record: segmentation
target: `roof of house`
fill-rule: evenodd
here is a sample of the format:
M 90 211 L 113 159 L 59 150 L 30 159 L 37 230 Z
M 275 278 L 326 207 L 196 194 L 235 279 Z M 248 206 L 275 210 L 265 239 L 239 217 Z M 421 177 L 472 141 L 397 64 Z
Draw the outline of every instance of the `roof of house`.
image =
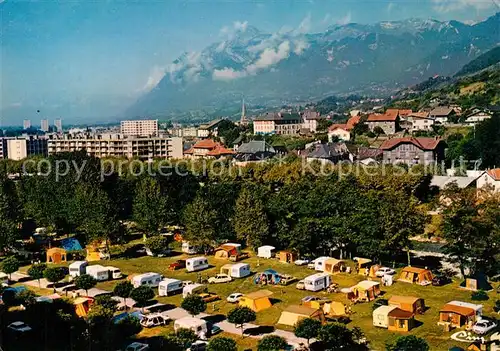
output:
M 300 116 L 298 113 L 280 112 L 268 112 L 263 115 L 255 117 L 253 121 L 271 121 L 290 120 L 300 120 Z
M 218 144 L 211 150 L 206 154 L 209 156 L 230 155 L 235 153 L 234 151 L 226 148 L 222 145 L 220 143 L 216 143 Z
M 338 129 L 342 129 L 346 131 L 348 131 L 348 129 L 347 124 L 332 124 L 328 129 L 328 131 L 333 131 Z
M 271 291 L 267 290 L 261 290 L 254 292 L 244 295 L 245 298 L 253 299 L 254 300 L 271 296 L 273 294 Z
M 388 316 L 391 317 L 399 319 L 409 319 L 413 317 L 414 315 L 414 313 L 397 308 L 395 308 L 388 313 Z
M 359 147 L 358 151 L 357 152 L 357 158 L 358 160 L 362 160 L 370 158 L 376 159 L 381 158 L 383 154 L 383 150 L 376 148 L 363 147 Z
M 434 150 L 439 144 L 443 140 L 438 138 L 422 137 L 417 138 L 413 137 L 404 137 L 402 138 L 394 138 L 385 140 L 380 147 L 380 149 L 385 150 L 393 149 L 400 144 L 405 143 L 410 143 L 414 145 L 423 150 Z
M 423 111 L 421 112 L 413 112 L 407 116 L 409 117 L 416 118 L 420 118 L 424 119 L 425 118 L 429 118 L 429 112 Z
M 451 108 L 446 106 L 439 106 L 430 111 L 430 115 L 433 116 L 448 116 L 454 112 L 455 111 Z
M 398 116 L 398 115 L 396 112 L 395 114 L 391 112 L 387 113 L 387 112 L 384 114 L 370 114 L 368 117 L 367 122 L 372 122 L 387 121 L 391 121 L 393 122 L 397 120 Z
M 209 156 L 214 156 L 234 154 L 234 151 L 230 150 L 226 148 L 220 143 L 216 142 L 211 139 L 205 139 L 197 142 L 190 148 L 183 153 L 187 154 L 193 154 L 195 149 L 207 149 L 209 150 L 206 155 Z
M 312 120 L 317 119 L 315 120 L 322 119 L 326 118 L 319 113 L 320 112 L 308 110 L 306 111 L 304 111 L 302 116 L 303 116 L 304 119 Z
M 351 130 L 353 129 L 355 125 L 359 123 L 361 116 L 360 118 L 359 114 L 348 119 L 346 124 L 347 128 L 347 130 Z
M 200 129 L 208 129 L 208 130 L 213 128 L 219 124 L 222 120 L 223 119 L 217 119 L 212 121 L 207 124 L 200 125 L 199 128 Z
M 276 153 L 276 151 L 273 146 L 267 143 L 263 140 L 253 140 L 251 141 L 243 144 L 239 146 L 238 151 L 238 153 L 245 153 L 252 154 L 262 152 L 267 152 Z
M 349 152 L 345 143 L 329 143 L 327 144 L 317 144 L 313 145 L 310 149 L 306 150 L 305 155 L 308 158 L 312 158 L 327 159 L 333 157 L 339 156 Z
M 456 183 L 456 185 L 460 188 L 465 188 L 472 184 L 473 182 L 477 180 L 477 177 L 471 177 L 449 176 L 433 176 L 430 186 L 435 186 L 439 188 L 439 189 L 443 189 L 448 185 L 452 183 Z
M 487 172 L 486 173 L 492 178 L 496 181 L 500 181 L 500 168 L 495 168 L 497 169 L 493 169 L 487 170 Z
M 475 310 L 471 308 L 456 305 L 448 303 L 449 304 L 445 304 L 441 309 L 440 312 L 449 312 L 459 314 L 465 316 L 467 316 L 475 314 Z

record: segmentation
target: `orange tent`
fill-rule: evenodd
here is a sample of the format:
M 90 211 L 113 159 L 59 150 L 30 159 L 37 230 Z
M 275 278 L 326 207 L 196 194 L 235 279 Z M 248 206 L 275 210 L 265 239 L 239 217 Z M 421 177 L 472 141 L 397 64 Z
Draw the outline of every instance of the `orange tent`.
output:
M 408 266 L 403 269 L 398 280 L 403 282 L 420 284 L 421 285 L 426 285 L 431 283 L 433 278 L 431 270 L 414 267 Z
M 54 248 L 48 249 L 46 253 L 47 257 L 47 263 L 53 263 L 58 264 L 62 262 L 66 262 L 67 260 L 67 253 L 65 249 L 56 247 Z

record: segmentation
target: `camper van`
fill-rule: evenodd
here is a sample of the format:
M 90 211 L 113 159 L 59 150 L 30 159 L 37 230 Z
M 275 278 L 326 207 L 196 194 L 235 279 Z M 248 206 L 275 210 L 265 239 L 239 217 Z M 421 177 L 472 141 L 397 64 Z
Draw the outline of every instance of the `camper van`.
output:
M 243 263 L 240 263 L 236 264 L 228 264 L 221 267 L 220 273 L 222 274 L 226 274 L 231 277 L 234 278 L 243 278 L 248 276 L 251 274 L 250 267 L 248 264 Z
M 199 248 L 193 245 L 192 245 L 187 241 L 183 241 L 182 244 L 182 252 L 188 254 L 196 254 L 199 252 Z
M 110 266 L 107 266 L 106 269 L 108 269 L 109 273 L 111 279 L 118 279 L 122 278 L 122 274 L 119 268 Z
M 86 261 L 75 261 L 69 265 L 69 275 L 74 278 L 78 276 L 82 275 L 86 273 L 86 267 L 88 266 L 88 262 Z
M 314 292 L 322 290 L 328 288 L 331 284 L 331 277 L 329 274 L 323 273 L 316 273 L 318 274 L 311 275 L 305 278 L 304 281 L 305 290 L 314 291 Z
M 159 284 L 163 278 L 160 274 L 152 272 L 137 275 L 132 278 L 132 283 L 135 289 L 136 288 L 140 286 L 148 286 L 152 288 L 158 287 Z
M 329 259 L 331 259 L 331 257 L 322 256 L 314 260 L 314 269 L 317 271 L 321 271 L 322 273 L 325 269 L 325 262 Z
M 196 334 L 199 339 L 206 340 L 208 332 L 207 323 L 205 320 L 193 317 L 185 317 L 179 319 L 175 321 L 174 326 L 174 331 L 176 332 L 181 329 L 187 329 L 192 330 Z
M 186 262 L 186 268 L 188 272 L 191 272 L 203 270 L 209 267 L 208 261 L 206 257 L 198 257 L 187 259 Z
M 100 265 L 92 265 L 86 267 L 86 274 L 87 274 L 91 276 L 98 281 L 105 281 L 109 279 L 109 272 L 107 268 Z
M 182 292 L 183 298 L 185 298 L 190 295 L 193 294 L 206 293 L 208 290 L 206 286 L 207 285 L 199 284 L 190 284 L 183 287 Z
M 181 293 L 183 290 L 183 283 L 181 280 L 164 278 L 166 279 L 160 281 L 159 285 L 158 286 L 158 295 L 161 296 L 169 296 L 174 294 Z

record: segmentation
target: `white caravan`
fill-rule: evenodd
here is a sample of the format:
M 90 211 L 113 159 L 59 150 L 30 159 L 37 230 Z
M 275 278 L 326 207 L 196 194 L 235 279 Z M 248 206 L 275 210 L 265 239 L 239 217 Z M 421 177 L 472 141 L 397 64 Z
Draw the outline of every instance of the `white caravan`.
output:
M 208 261 L 206 257 L 201 256 L 199 257 L 191 258 L 186 260 L 186 268 L 188 272 L 193 272 L 203 270 L 209 267 Z
M 179 319 L 175 321 L 174 326 L 174 331 L 176 332 L 180 329 L 187 329 L 192 330 L 196 334 L 198 338 L 206 341 L 208 330 L 206 321 L 202 319 L 193 317 L 185 317 Z
M 304 279 L 304 284 L 305 290 L 312 291 L 316 292 L 327 288 L 331 285 L 331 277 L 329 274 L 325 273 L 318 273 L 309 276 Z
M 181 293 L 183 290 L 183 284 L 182 280 L 165 278 L 164 280 L 160 281 L 159 285 L 158 286 L 158 295 L 161 296 L 169 296 L 174 294 Z
M 87 274 L 91 276 L 98 281 L 105 281 L 109 279 L 109 272 L 107 268 L 100 265 L 92 265 L 86 267 L 86 274 Z
M 135 289 L 136 288 L 140 286 L 148 286 L 152 288 L 158 287 L 159 284 L 163 278 L 160 274 L 152 272 L 137 275 L 132 278 L 132 283 Z
M 69 275 L 74 278 L 78 276 L 82 275 L 86 273 L 86 267 L 88 266 L 88 262 L 86 261 L 75 261 L 69 265 Z

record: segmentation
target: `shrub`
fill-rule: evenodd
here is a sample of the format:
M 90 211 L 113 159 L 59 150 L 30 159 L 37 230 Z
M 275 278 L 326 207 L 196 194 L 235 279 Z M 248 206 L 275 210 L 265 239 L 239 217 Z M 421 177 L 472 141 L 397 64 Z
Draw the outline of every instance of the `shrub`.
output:
M 487 293 L 483 290 L 478 290 L 480 291 L 473 292 L 471 295 L 471 299 L 475 301 L 484 301 L 489 299 L 489 297 Z

